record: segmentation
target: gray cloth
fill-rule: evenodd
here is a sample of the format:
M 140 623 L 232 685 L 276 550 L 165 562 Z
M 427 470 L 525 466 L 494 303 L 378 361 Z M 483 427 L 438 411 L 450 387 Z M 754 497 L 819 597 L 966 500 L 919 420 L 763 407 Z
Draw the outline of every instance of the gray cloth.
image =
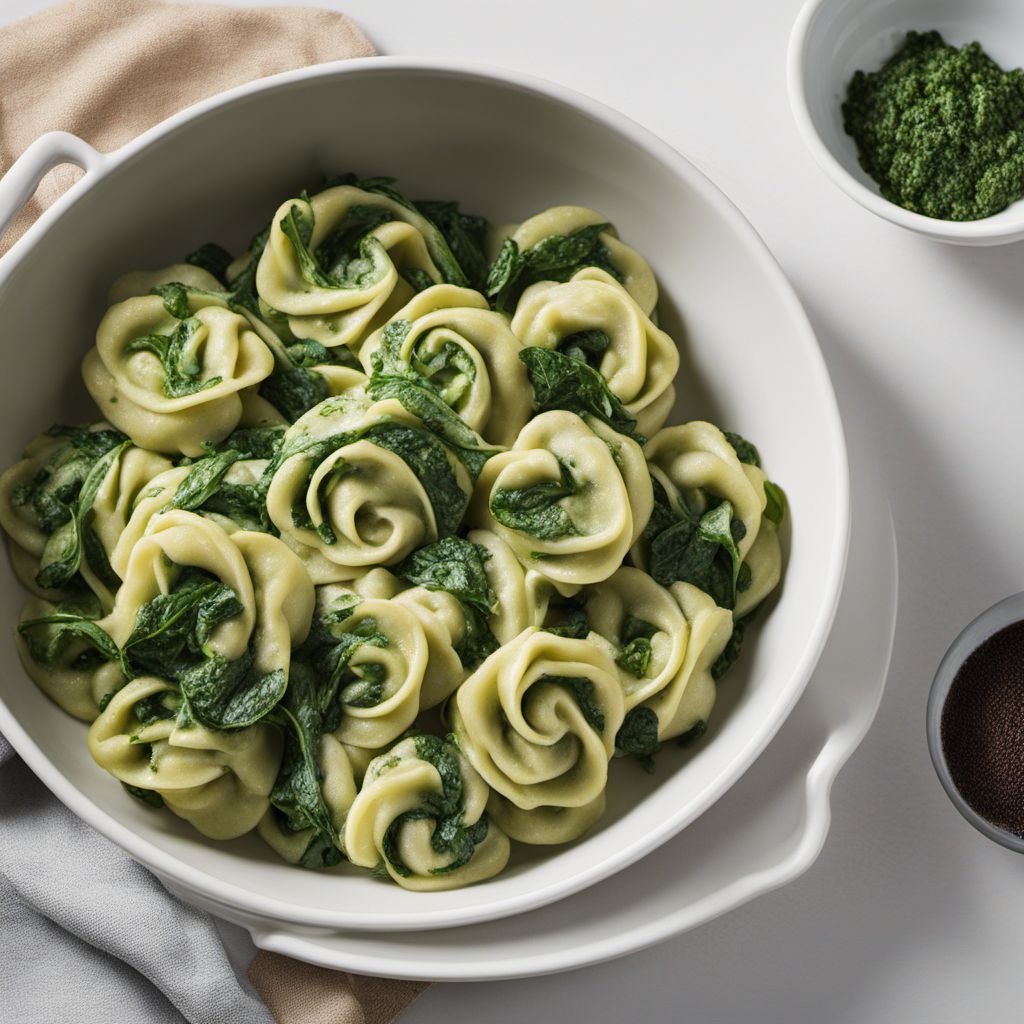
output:
M 0 735 L 0 1020 L 14 1024 L 103 1024 L 121 1020 L 151 1024 L 275 1024 L 270 1012 L 233 969 L 213 918 L 176 900 L 151 873 L 76 817 L 43 787 Z

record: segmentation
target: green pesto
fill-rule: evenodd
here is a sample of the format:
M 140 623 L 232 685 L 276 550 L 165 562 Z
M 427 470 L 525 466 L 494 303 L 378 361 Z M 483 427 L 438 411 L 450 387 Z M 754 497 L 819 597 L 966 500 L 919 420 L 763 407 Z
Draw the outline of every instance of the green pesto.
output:
M 909 32 L 901 47 L 876 73 L 855 72 L 842 108 L 845 130 L 856 142 L 861 166 L 878 183 L 882 196 L 905 209 L 939 219 L 965 222 L 994 215 L 1024 195 L 1024 71 L 1004 71 L 975 42 L 960 48 L 946 44 L 938 32 Z

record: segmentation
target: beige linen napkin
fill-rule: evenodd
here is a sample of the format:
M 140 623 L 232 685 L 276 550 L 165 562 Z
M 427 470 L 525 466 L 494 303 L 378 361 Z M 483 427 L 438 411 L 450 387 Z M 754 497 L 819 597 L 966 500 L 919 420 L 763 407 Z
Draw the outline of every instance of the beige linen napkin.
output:
M 311 8 L 272 7 L 253 9 L 134 0 L 72 0 L 0 29 L 0 174 L 41 134 L 52 129 L 73 132 L 101 151 L 111 151 L 181 109 L 201 99 L 265 75 L 340 58 L 372 56 L 375 49 L 355 24 L 341 13 Z M 1 256 L 37 217 L 82 174 L 80 169 L 65 165 L 56 168 L 43 179 L 35 196 L 0 242 Z
M 135 0 L 72 0 L 0 29 L 0 174 L 42 133 L 59 129 L 77 134 L 102 152 L 114 149 L 185 106 L 223 90 L 261 76 L 334 59 L 374 55 L 372 44 L 345 15 L 327 10 L 276 7 L 253 9 Z M 280 955 L 260 952 L 249 967 L 249 978 L 279 1024 L 391 1024 L 427 985 L 423 983 L 364 978 L 303 964 Z M 0 242 L 0 256 L 82 172 L 67 165 L 51 170 L 24 211 Z

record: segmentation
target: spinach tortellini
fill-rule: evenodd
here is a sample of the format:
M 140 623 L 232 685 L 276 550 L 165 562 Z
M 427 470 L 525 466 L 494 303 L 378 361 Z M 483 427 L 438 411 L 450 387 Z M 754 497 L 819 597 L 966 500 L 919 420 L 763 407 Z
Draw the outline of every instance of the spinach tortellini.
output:
M 624 697 L 613 660 L 603 646 L 589 641 L 558 636 L 532 627 L 491 655 L 458 689 L 451 714 L 459 746 L 497 795 L 491 811 L 509 836 L 531 843 L 564 842 L 582 833 L 594 821 L 595 805 L 603 802 L 609 762 L 614 750 L 614 739 L 624 717 Z
M 274 708 L 286 689 L 292 651 L 309 633 L 314 603 L 314 588 L 296 555 L 276 537 L 253 531 L 227 532 L 209 520 L 188 511 L 172 511 L 155 518 L 132 551 L 112 612 L 100 624 L 119 650 L 122 662 L 129 671 L 157 673 L 178 683 L 192 718 L 214 729 L 233 729 L 254 723 Z
M 241 730 L 224 731 L 181 720 L 178 695 L 171 685 L 158 678 L 143 675 L 117 691 L 89 729 L 89 749 L 97 763 L 145 801 L 164 805 L 212 839 L 231 839 L 251 831 L 266 812 L 281 756 L 281 740 L 276 728 L 259 722 Z
M 201 295 L 189 293 L 181 309 L 168 310 L 168 301 L 156 294 L 130 298 L 111 307 L 97 329 L 96 344 L 83 361 L 82 372 L 87 390 L 107 418 L 138 445 L 168 454 L 201 455 L 203 443 L 219 442 L 240 424 L 244 407 L 241 393 L 269 377 L 274 368 L 273 354 L 245 316 L 217 304 L 207 304 Z
M 456 746 L 432 735 L 409 736 L 369 764 L 361 789 L 348 812 L 344 832 L 344 849 L 352 863 L 369 868 L 383 867 L 400 886 L 415 891 L 433 891 L 454 888 L 492 877 L 503 869 L 511 853 L 508 838 L 488 817 L 486 810 L 489 794 L 488 787 Z
M 635 250 L 619 240 L 615 228 L 599 213 L 583 206 L 558 206 L 538 213 L 515 227 L 501 243 L 487 283 L 487 291 L 496 309 L 511 313 L 525 288 L 538 281 L 565 281 L 582 268 L 597 267 L 607 272 L 624 287 L 646 314 L 650 315 L 658 303 L 658 289 L 654 274 L 646 260 Z
M 554 206 L 500 232 L 452 201 L 412 201 L 388 179 L 345 175 L 283 201 L 240 254 L 208 241 L 176 263 L 118 277 L 81 373 L 100 416 L 89 426 L 56 426 L 34 440 L 0 480 L 0 516 L 15 573 L 29 591 L 14 637 L 26 674 L 58 707 L 87 723 L 90 754 L 143 809 L 165 808 L 215 840 L 255 833 L 282 861 L 308 870 L 369 871 L 410 891 L 438 891 L 485 881 L 505 869 L 513 842 L 549 846 L 578 840 L 601 820 L 614 759 L 632 756 L 651 772 L 664 743 L 696 741 L 708 727 L 720 681 L 739 656 L 755 613 L 781 580 L 786 497 L 764 472 L 756 446 L 703 420 L 671 425 L 680 360 L 676 343 L 658 324 L 658 285 L 649 264 L 602 214 L 583 206 Z
M 568 374 L 582 363 L 596 370 L 613 396 L 617 397 L 641 434 L 649 435 L 662 427 L 676 398 L 674 382 L 679 366 L 679 353 L 673 340 L 656 326 L 620 283 L 599 267 L 586 267 L 564 283 L 545 281 L 529 286 L 518 302 L 510 328 L 526 349 L 542 349 L 553 354 L 546 357 L 531 352 L 530 366 L 537 372 Z M 574 382 L 580 391 L 588 386 L 587 376 Z
M 531 415 L 530 387 L 524 364 L 519 360 L 521 346 L 505 318 L 490 310 L 484 297 L 473 290 L 438 284 L 419 293 L 382 328 L 369 337 L 359 352 L 366 374 L 376 375 L 380 390 L 399 394 L 412 384 L 431 389 L 473 430 L 490 444 L 511 446 Z
M 300 418 L 286 433 L 267 492 L 267 506 L 272 523 L 301 555 L 315 583 L 349 580 L 372 566 L 394 564 L 419 547 L 456 532 L 469 499 L 470 479 L 464 466 L 450 449 L 395 399 L 371 403 L 361 390 L 324 401 Z
M 57 600 L 83 583 L 108 611 L 120 580 L 109 564 L 137 498 L 153 478 L 172 468 L 169 459 L 131 444 L 124 435 L 101 423 L 88 428 L 56 427 L 29 444 L 22 459 L 0 477 L 0 523 L 10 539 L 12 561 L 21 581 L 38 596 Z
M 639 444 L 593 419 L 587 421 L 568 411 L 549 411 L 536 417 L 522 430 L 512 449 L 489 458 L 479 477 L 470 510 L 471 522 L 500 536 L 525 566 L 531 566 L 555 583 L 577 585 L 596 582 L 611 575 L 640 536 L 650 516 L 653 499 L 649 474 Z
M 777 585 L 781 572 L 781 554 L 777 532 L 786 506 L 780 490 L 766 478 L 756 449 L 737 435 L 728 435 L 708 422 L 696 421 L 661 430 L 644 448 L 655 490 L 655 511 L 648 529 L 633 551 L 633 559 L 663 585 L 682 579 L 711 594 L 721 606 L 734 609 L 737 620 L 745 617 Z
M 623 691 L 626 717 L 616 743 L 622 751 L 644 758 L 655 754 L 660 742 L 705 727 L 716 699 L 716 686 L 711 670 L 733 634 L 733 616 L 727 609 L 719 608 L 709 596 L 690 584 L 676 583 L 666 590 L 640 569 L 624 566 L 608 579 L 589 588 L 586 611 L 590 626 L 616 649 L 615 661 Z
M 384 320 L 423 287 L 444 282 L 459 284 L 466 282 L 439 229 L 404 199 L 389 190 L 385 192 L 341 184 L 310 197 L 287 200 L 274 215 L 256 273 L 256 285 L 261 302 L 284 316 L 294 337 L 312 339 L 326 346 L 357 345 L 378 320 Z

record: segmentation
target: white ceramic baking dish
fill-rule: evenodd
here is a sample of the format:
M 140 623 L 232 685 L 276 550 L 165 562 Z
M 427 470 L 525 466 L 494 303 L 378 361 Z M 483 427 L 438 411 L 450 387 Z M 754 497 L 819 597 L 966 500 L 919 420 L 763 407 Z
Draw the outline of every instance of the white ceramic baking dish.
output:
M 318 874 L 281 864 L 254 836 L 224 844 L 207 841 L 171 815 L 151 813 L 90 762 L 83 726 L 58 710 L 23 676 L 10 639 L 2 642 L 0 728 L 43 781 L 78 814 L 184 893 L 213 905 L 295 925 L 390 931 L 465 924 L 511 915 L 561 898 L 630 865 L 702 814 L 753 763 L 801 695 L 826 640 L 842 584 L 849 528 L 848 475 L 842 428 L 827 371 L 807 320 L 785 278 L 749 224 L 692 164 L 633 122 L 585 96 L 517 73 L 448 62 L 377 57 L 318 66 L 254 82 L 189 108 L 112 154 L 98 154 L 72 135 L 48 134 L 32 146 L 0 182 L 0 223 L 10 218 L 48 167 L 66 160 L 83 166 L 86 175 L 0 261 L 0 325 L 7 355 L 0 387 L 0 462 L 12 462 L 28 439 L 52 422 L 92 418 L 76 369 L 98 321 L 108 283 L 123 270 L 165 265 L 210 238 L 240 248 L 283 199 L 327 173 L 394 174 L 413 197 L 453 198 L 501 223 L 557 203 L 581 203 L 601 210 L 656 268 L 662 290 L 661 320 L 683 350 L 677 418 L 708 417 L 757 441 L 772 477 L 785 485 L 793 513 L 784 586 L 725 683 L 707 738 L 692 751 L 667 750 L 651 777 L 629 762 L 615 765 L 607 816 L 589 836 L 566 849 L 519 849 L 507 872 L 481 885 L 448 893 L 411 894 L 359 871 Z M 23 597 L 11 574 L 0 577 L 0 622 L 13 623 Z

